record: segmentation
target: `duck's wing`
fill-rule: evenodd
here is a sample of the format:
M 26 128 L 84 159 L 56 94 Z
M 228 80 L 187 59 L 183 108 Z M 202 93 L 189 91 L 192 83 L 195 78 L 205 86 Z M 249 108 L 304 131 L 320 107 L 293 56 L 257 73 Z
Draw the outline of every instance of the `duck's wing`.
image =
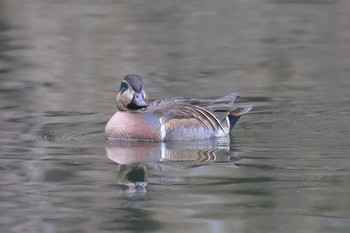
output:
M 212 100 L 195 99 L 179 97 L 171 97 L 173 98 L 168 98 L 155 100 L 151 101 L 148 106 L 146 111 L 150 111 L 150 112 L 158 110 L 165 110 L 170 109 L 174 107 L 176 108 L 187 105 L 194 106 L 204 106 L 209 104 Z
M 199 100 L 187 99 L 180 99 L 163 100 L 157 103 L 152 103 L 151 105 L 152 111 L 162 117 L 163 120 L 168 124 L 170 128 L 174 128 L 179 126 L 187 128 L 211 127 L 215 130 L 224 130 L 223 126 L 219 119 L 212 113 L 198 104 L 203 103 Z M 196 105 L 192 103 L 198 103 Z
M 233 105 L 234 101 L 239 97 L 239 93 L 233 92 L 223 97 L 216 99 L 198 99 L 190 98 L 176 97 L 166 98 L 164 99 L 152 100 L 147 108 L 147 111 L 153 111 L 157 109 L 167 108 L 170 106 L 179 105 L 179 106 L 183 105 L 187 105 L 203 107 L 207 109 L 211 108 L 209 107 L 214 107 L 224 105 L 229 105 L 227 106 Z
M 203 107 L 212 113 L 222 122 L 232 111 L 236 110 L 237 107 L 235 106 L 234 105 L 235 100 L 239 97 L 239 93 L 233 92 L 225 96 L 211 101 Z
M 220 98 L 212 100 L 209 104 L 211 105 L 222 104 L 232 105 L 236 99 L 240 97 L 239 93 L 235 92 L 233 92 L 229 94 Z
M 233 92 L 223 97 L 216 99 L 212 100 L 194 99 L 190 99 L 178 97 L 152 101 L 148 107 L 147 111 L 155 112 L 162 116 L 166 120 L 175 124 L 201 124 L 208 125 L 208 122 L 215 130 L 220 128 L 223 130 L 224 126 L 223 126 L 225 118 L 232 114 L 235 118 L 244 114 L 251 110 L 251 106 L 246 106 L 240 107 L 234 106 L 234 101 L 239 97 L 239 93 Z

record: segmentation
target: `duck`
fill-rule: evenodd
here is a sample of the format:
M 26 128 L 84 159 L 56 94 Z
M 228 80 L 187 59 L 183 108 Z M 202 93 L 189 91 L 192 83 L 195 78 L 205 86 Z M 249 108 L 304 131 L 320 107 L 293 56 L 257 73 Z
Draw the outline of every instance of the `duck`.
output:
M 105 134 L 108 140 L 124 140 L 155 141 L 164 142 L 168 141 L 189 140 L 198 140 L 222 137 L 228 136 L 240 117 L 248 112 L 252 109 L 253 105 L 241 106 L 234 105 L 235 100 L 239 97 L 238 93 L 234 92 L 222 97 L 215 99 L 197 99 L 178 97 L 173 97 L 149 101 L 148 96 L 144 89 L 144 83 L 142 77 L 137 74 L 127 74 L 121 81 L 119 92 L 116 95 L 116 104 L 117 110 L 115 114 L 110 118 L 105 127 Z

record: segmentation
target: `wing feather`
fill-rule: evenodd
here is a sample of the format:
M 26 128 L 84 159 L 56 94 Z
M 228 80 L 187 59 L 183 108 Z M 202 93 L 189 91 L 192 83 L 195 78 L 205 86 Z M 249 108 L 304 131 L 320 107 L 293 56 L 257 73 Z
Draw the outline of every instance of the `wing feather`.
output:
M 219 129 L 225 132 L 223 124 L 224 121 L 229 114 L 237 108 L 233 105 L 235 100 L 239 97 L 238 93 L 233 92 L 223 97 L 213 100 L 188 99 L 184 98 L 171 98 L 159 100 L 152 101 L 146 111 L 154 112 L 159 114 L 164 120 L 173 126 L 177 125 L 181 125 L 185 127 L 204 127 L 208 128 L 211 127 L 216 131 Z

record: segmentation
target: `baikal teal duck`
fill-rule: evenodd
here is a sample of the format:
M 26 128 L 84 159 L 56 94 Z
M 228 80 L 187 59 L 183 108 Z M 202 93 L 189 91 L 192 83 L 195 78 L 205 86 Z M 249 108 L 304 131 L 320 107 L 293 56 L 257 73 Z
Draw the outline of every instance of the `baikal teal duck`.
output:
M 206 139 L 220 137 L 224 137 L 228 135 L 240 117 L 251 110 L 253 106 L 235 106 L 234 102 L 240 94 L 233 92 L 221 98 L 210 100 L 181 98 L 177 97 L 148 101 L 142 78 L 138 75 L 134 74 L 127 74 L 121 82 L 120 89 L 116 96 L 116 103 L 118 111 L 114 114 L 108 122 L 105 128 L 105 134 L 109 140 L 125 139 L 145 141 L 162 141 Z

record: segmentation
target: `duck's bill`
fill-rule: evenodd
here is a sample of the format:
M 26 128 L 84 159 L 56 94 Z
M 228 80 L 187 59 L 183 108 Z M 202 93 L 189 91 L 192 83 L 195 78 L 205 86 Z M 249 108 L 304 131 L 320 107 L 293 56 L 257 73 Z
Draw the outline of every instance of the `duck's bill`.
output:
M 135 92 L 131 103 L 127 106 L 129 110 L 130 109 L 142 109 L 147 107 L 148 105 L 148 104 L 144 98 L 142 93 L 137 93 Z

